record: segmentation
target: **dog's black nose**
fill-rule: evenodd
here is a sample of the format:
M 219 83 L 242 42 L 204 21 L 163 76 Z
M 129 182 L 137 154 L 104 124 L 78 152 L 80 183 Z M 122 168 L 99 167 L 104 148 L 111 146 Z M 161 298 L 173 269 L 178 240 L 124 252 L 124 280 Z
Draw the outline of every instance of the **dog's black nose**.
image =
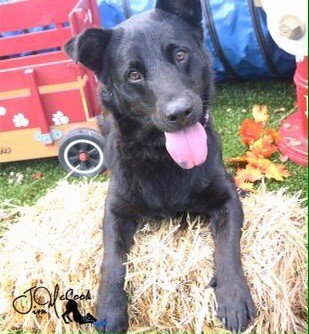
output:
M 193 106 L 191 102 L 186 99 L 181 98 L 179 99 L 168 102 L 164 113 L 167 120 L 170 123 L 176 124 L 183 125 L 187 124 L 190 120 L 193 114 Z

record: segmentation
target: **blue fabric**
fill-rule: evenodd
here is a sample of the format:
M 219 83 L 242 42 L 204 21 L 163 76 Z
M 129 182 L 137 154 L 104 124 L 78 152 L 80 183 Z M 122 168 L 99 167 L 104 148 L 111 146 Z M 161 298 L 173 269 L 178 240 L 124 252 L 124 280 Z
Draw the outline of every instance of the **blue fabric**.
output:
M 275 77 L 291 77 L 295 69 L 295 57 L 288 54 L 279 48 L 273 41 L 267 29 L 265 12 L 261 9 L 258 9 L 258 15 L 263 34 L 263 38 L 272 62 L 276 70 L 277 76 L 268 66 L 261 51 L 253 24 L 248 4 L 248 0 L 201 0 L 209 2 L 217 36 L 224 56 L 238 77 L 244 79 L 261 79 Z M 125 20 L 127 15 L 133 15 L 153 8 L 157 0 L 97 0 L 102 25 L 106 28 L 111 28 Z M 205 33 L 205 45 L 213 56 L 213 63 L 217 80 L 225 80 L 232 77 L 223 64 L 218 54 L 214 43 L 211 37 L 209 26 L 205 17 L 203 21 Z M 125 8 L 125 3 L 129 4 L 127 10 Z
M 214 1 L 211 1 L 211 8 L 212 14 L 220 44 L 226 59 L 233 68 L 239 77 L 247 79 L 253 77 L 257 79 L 262 78 L 268 75 L 268 72 L 264 62 L 263 56 L 258 45 L 252 23 L 247 1 L 235 1 L 218 0 Z M 224 67 L 221 66 L 217 68 L 215 67 L 218 79 L 223 79 L 229 76 Z M 205 28 L 206 34 L 209 34 L 207 27 Z
M 122 22 L 125 18 L 121 0 L 111 0 L 107 1 L 103 0 L 97 0 L 98 7 L 99 9 L 99 13 L 102 25 L 107 29 L 109 29 Z

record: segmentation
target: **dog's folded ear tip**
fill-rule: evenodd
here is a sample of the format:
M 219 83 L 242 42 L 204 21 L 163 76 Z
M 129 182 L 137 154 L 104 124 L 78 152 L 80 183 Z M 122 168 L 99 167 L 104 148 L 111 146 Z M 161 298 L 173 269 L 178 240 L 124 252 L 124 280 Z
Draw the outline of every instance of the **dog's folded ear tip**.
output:
M 63 49 L 66 54 L 76 63 L 80 63 L 89 69 L 95 72 L 100 72 L 102 65 L 102 58 L 106 48 L 110 40 L 112 34 L 112 30 L 105 30 L 101 28 L 88 28 L 81 33 L 73 37 L 64 44 Z

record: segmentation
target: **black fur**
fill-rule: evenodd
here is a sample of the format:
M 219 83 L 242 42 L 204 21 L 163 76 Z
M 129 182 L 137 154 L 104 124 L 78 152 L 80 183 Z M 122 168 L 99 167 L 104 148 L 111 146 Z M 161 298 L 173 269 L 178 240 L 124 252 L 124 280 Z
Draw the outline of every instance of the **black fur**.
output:
M 158 0 L 156 10 L 132 17 L 112 30 L 90 29 L 69 41 L 65 49 L 72 58 L 93 70 L 103 85 L 101 96 L 104 106 L 110 111 L 110 115 L 105 121 L 106 143 L 104 148 L 106 167 L 112 171 L 109 190 L 105 206 L 104 229 L 104 258 L 102 266 L 102 279 L 99 290 L 97 317 L 100 321 L 106 321 L 106 325 L 97 328 L 103 332 L 126 332 L 128 327 L 127 298 L 123 288 L 125 269 L 123 265 L 132 243 L 138 219 L 145 216 L 162 218 L 173 217 L 185 212 L 189 212 L 205 216 L 211 223 L 216 245 L 215 254 L 216 271 L 212 285 L 215 289 L 218 307 L 218 316 L 227 328 L 233 331 L 243 331 L 255 316 L 255 308 L 242 270 L 240 258 L 240 242 L 243 213 L 233 181 L 227 176 L 222 162 L 220 141 L 213 127 L 208 108 L 212 93 L 212 75 L 209 57 L 203 48 L 201 21 L 201 6 L 199 0 Z M 205 127 L 208 137 L 208 155 L 206 163 L 188 170 L 180 168 L 167 153 L 164 132 L 173 132 L 199 122 Z M 176 61 L 178 53 L 185 58 Z

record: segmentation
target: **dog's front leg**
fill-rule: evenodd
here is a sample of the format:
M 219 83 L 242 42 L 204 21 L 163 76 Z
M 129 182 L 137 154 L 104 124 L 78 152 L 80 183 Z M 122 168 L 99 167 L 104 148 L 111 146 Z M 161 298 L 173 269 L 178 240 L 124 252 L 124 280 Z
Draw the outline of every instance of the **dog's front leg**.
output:
M 256 312 L 254 304 L 242 269 L 240 257 L 240 243 L 241 231 L 243 220 L 243 213 L 240 201 L 236 192 L 232 191 L 231 196 L 220 208 L 213 210 L 210 216 L 210 220 L 215 241 L 215 261 L 216 269 L 213 284 L 215 291 L 218 307 L 217 314 L 227 329 L 238 332 L 245 330 L 249 322 L 255 318 Z
M 124 333 L 128 330 L 127 297 L 124 288 L 125 268 L 124 263 L 126 260 L 126 255 L 129 251 L 130 247 L 133 243 L 133 236 L 136 230 L 136 220 L 131 217 L 118 216 L 107 204 L 105 211 L 105 215 L 103 223 L 104 256 L 102 266 L 102 276 L 99 288 L 98 295 L 97 317 L 98 321 L 96 327 L 99 332 L 116 333 Z

